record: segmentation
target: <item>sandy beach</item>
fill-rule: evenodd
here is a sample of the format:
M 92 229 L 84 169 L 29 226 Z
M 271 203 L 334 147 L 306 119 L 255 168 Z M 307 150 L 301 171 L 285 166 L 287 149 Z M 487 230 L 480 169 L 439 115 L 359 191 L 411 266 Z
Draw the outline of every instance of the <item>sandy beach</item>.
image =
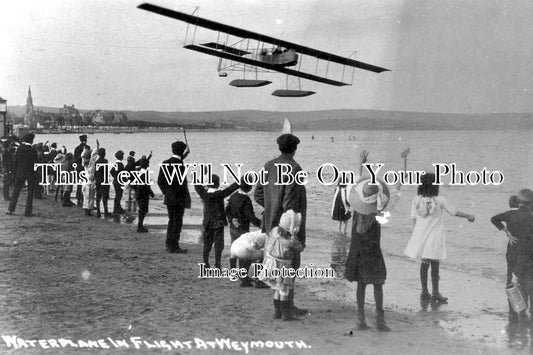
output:
M 500 283 L 451 270 L 442 270 L 442 286 L 451 302 L 436 309 L 419 307 L 418 264 L 385 255 L 389 274 L 384 290 L 386 317 L 392 332 L 383 334 L 375 330 L 371 289 L 367 290 L 367 316 L 372 330 L 363 332 L 355 330 L 356 315 L 355 286 L 340 278 L 330 280 L 302 279 L 297 281 L 296 302 L 298 306 L 308 308 L 311 313 L 292 323 L 273 319 L 272 292 L 267 289 L 244 288 L 226 279 L 198 279 L 198 263 L 201 259 L 201 246 L 193 243 L 182 245 L 189 249 L 189 254 L 170 254 L 164 251 L 164 233 L 135 233 L 135 226 L 87 216 L 78 207 L 64 208 L 50 198 L 33 202 L 36 217 L 26 218 L 21 215 L 26 197 L 22 194 L 14 216 L 0 214 L 1 292 L 0 353 L 130 353 L 133 349 L 138 353 L 166 352 L 175 353 L 231 353 L 346 354 L 399 353 L 403 354 L 488 353 L 506 353 L 529 349 L 529 329 L 522 329 L 508 336 L 505 330 L 505 299 Z M 199 208 L 186 211 L 185 223 L 199 219 Z M 188 240 L 196 240 L 199 230 L 187 229 Z M 304 265 L 314 250 L 310 245 L 302 257 Z M 0 210 L 7 211 L 7 202 L 1 201 Z M 224 265 L 229 251 L 226 246 L 224 253 Z

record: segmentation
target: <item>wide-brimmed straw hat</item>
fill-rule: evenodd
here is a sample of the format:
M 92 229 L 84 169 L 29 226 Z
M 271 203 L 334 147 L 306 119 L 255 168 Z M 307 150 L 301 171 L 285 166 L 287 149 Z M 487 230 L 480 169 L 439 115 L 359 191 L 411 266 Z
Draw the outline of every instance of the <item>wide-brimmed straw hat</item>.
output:
M 356 185 L 352 187 L 348 195 L 348 201 L 352 209 L 361 214 L 366 215 L 379 212 L 385 208 L 390 199 L 390 192 L 388 186 L 381 180 L 377 179 L 378 184 L 370 184 L 371 179 L 367 178 L 361 178 Z

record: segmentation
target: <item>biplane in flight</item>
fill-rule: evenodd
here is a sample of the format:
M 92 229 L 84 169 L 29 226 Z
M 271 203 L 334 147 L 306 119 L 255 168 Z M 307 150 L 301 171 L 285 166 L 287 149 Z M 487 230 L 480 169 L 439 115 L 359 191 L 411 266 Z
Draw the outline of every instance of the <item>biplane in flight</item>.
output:
M 261 73 L 279 72 L 286 75 L 286 88 L 274 91 L 272 95 L 280 97 L 302 97 L 311 95 L 316 92 L 301 89 L 300 78 L 335 86 L 353 85 L 355 68 L 377 73 L 390 70 L 384 68 L 319 50 L 210 20 L 161 7 L 148 3 L 142 3 L 138 8 L 187 23 L 184 48 L 217 57 L 219 58 L 218 72 L 220 77 L 227 77 L 230 72 L 242 72 L 243 78 L 231 81 L 230 85 L 237 87 L 259 87 L 267 85 L 272 81 L 258 79 Z M 198 41 L 197 27 L 214 32 L 208 35 L 214 39 L 209 41 Z M 298 89 L 289 89 L 290 84 L 289 79 L 297 79 Z M 189 25 L 193 25 L 192 36 L 189 36 Z

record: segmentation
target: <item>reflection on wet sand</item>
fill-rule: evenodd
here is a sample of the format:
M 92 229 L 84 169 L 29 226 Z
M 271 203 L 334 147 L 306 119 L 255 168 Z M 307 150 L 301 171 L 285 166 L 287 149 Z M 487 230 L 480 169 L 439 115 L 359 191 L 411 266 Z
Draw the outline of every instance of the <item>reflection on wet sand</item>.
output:
M 350 238 L 343 235 L 335 233 L 337 235 L 333 240 L 331 248 L 331 261 L 330 265 L 335 271 L 337 278 L 344 278 L 345 269 L 345 265 L 347 257 L 350 242 Z
M 514 350 L 522 350 L 527 349 L 528 344 L 530 348 L 530 352 L 533 352 L 533 343 L 529 344 L 531 336 L 530 333 L 531 331 L 528 324 L 509 324 L 504 331 L 506 335 L 506 340 L 508 348 Z
M 427 312 L 428 310 L 428 308 L 430 308 L 432 312 L 437 312 L 441 306 L 447 304 L 445 303 L 437 302 L 433 302 L 429 300 L 421 300 L 420 302 L 421 312 Z

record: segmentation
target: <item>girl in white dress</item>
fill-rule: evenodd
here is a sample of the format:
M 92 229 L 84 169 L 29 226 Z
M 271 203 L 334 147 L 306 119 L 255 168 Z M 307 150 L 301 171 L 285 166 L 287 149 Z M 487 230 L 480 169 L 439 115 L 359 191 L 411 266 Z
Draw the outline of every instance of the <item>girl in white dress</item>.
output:
M 421 176 L 421 184 L 418 188 L 418 194 L 412 201 L 410 216 L 414 223 L 414 227 L 412 235 L 405 249 L 404 253 L 411 258 L 416 259 L 421 259 L 420 276 L 422 289 L 421 300 L 430 300 L 434 302 L 447 303 L 447 298 L 442 296 L 439 292 L 439 262 L 446 258 L 444 218 L 444 211 L 448 212 L 450 215 L 465 218 L 472 222 L 476 219 L 473 215 L 460 212 L 443 197 L 438 195 L 439 186 L 434 184 L 435 179 L 435 175 L 431 173 Z M 428 271 L 431 264 L 431 273 L 433 293 L 429 293 L 427 285 Z

